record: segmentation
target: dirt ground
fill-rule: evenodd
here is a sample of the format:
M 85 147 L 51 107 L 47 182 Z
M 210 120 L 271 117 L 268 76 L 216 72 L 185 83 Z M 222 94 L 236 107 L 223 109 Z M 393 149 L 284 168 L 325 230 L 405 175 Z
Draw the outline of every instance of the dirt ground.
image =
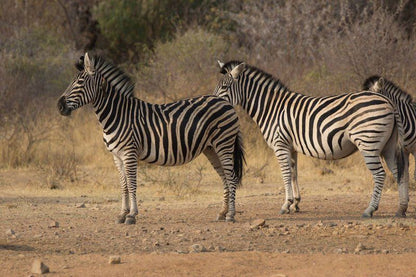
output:
M 115 218 L 120 208 L 119 195 L 113 191 L 99 195 L 86 193 L 67 196 L 52 192 L 39 192 L 32 196 L 9 190 L 10 186 L 0 182 L 3 186 L 0 195 L 0 276 L 30 276 L 32 261 L 39 257 L 50 269 L 48 276 L 416 276 L 416 215 L 413 191 L 407 218 L 401 219 L 393 218 L 398 202 L 397 192 L 387 192 L 383 194 L 381 204 L 373 219 L 362 219 L 361 214 L 368 205 L 369 193 L 330 190 L 324 195 L 303 193 L 300 213 L 285 215 L 278 214 L 283 198 L 272 184 L 261 184 L 262 190 L 244 189 L 237 197 L 236 223 L 214 222 L 221 205 L 221 198 L 216 199 L 200 197 L 196 200 L 173 200 L 162 197 L 140 202 L 137 225 L 129 226 L 115 224 Z M 121 256 L 121 264 L 108 264 L 109 257 L 115 255 Z M 265 219 L 265 226 L 252 229 L 252 224 L 259 219 Z

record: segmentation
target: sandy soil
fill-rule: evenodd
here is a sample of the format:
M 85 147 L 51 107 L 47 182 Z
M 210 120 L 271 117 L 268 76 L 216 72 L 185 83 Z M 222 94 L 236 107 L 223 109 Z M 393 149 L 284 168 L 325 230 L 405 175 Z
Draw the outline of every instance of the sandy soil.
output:
M 236 223 L 217 222 L 213 220 L 220 208 L 220 199 L 184 200 L 166 200 L 162 198 L 140 203 L 140 213 L 137 225 L 131 226 L 114 224 L 114 219 L 120 207 L 117 195 L 51 196 L 49 191 L 45 196 L 38 192 L 36 197 L 3 194 L 0 200 L 0 276 L 28 276 L 34 259 L 39 258 L 50 267 L 50 276 L 221 276 L 416 276 L 416 215 L 414 205 L 410 207 L 407 219 L 397 219 L 393 217 L 398 202 L 397 192 L 384 193 L 379 211 L 373 219 L 365 220 L 359 217 L 368 204 L 369 196 L 364 193 L 331 191 L 326 195 L 304 195 L 300 214 L 278 215 L 282 199 L 281 195 L 256 191 L 251 194 L 246 190 L 237 200 Z M 120 255 L 122 263 L 117 265 L 107 264 L 111 255 Z M 265 225 L 258 228 L 251 228 L 256 219 L 265 219 Z M 204 248 L 203 252 L 195 253 L 191 246 Z

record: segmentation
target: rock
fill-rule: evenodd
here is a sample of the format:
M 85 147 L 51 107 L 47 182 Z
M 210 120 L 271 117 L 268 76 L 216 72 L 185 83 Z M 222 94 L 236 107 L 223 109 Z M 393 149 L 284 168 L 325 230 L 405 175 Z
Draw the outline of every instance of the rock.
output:
M 84 202 L 76 204 L 76 208 L 85 208 L 86 207 Z
M 110 256 L 109 258 L 109 262 L 107 263 L 112 264 L 120 264 L 121 262 L 121 257 L 119 256 Z
M 220 252 L 225 252 L 226 250 L 227 249 L 221 246 L 216 246 L 214 249 L 215 251 Z
M 335 249 L 334 252 L 336 254 L 343 254 L 347 253 L 347 249 L 345 248 L 337 248 L 339 249 Z
M 48 228 L 58 228 L 59 227 L 59 223 L 56 221 L 51 221 L 48 226 Z
M 265 220 L 263 219 L 257 219 L 255 220 L 254 220 L 250 226 L 250 229 L 257 229 L 262 227 L 265 226 Z
M 385 249 L 381 250 L 382 255 L 383 254 L 387 254 L 391 252 L 390 251 L 386 249 Z
M 334 171 L 328 168 L 324 167 L 323 169 L 322 167 L 320 174 L 323 175 L 327 175 L 334 174 Z
M 202 245 L 198 244 L 194 244 L 192 245 L 191 245 L 189 249 L 190 253 L 196 253 L 207 252 L 207 249 Z
M 356 252 L 356 254 L 361 252 L 361 251 L 366 249 L 364 245 L 362 243 L 358 243 L 358 244 L 355 249 L 354 252 L 355 254 Z
M 12 229 L 7 229 L 6 232 L 7 237 L 8 236 L 12 236 L 15 235 L 15 231 Z
M 46 265 L 41 261 L 37 259 L 35 260 L 34 261 L 32 265 L 31 272 L 31 273 L 38 274 L 44 274 L 49 272 L 49 267 Z

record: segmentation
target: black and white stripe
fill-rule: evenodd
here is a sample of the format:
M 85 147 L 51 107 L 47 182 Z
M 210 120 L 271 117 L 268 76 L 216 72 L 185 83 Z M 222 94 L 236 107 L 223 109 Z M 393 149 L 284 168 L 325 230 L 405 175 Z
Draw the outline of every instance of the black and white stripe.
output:
M 114 156 L 115 163 L 119 171 L 122 191 L 122 210 L 116 221 L 120 223 L 134 224 L 138 210 L 136 200 L 136 187 L 137 164 L 139 160 L 155 164 L 167 166 L 180 165 L 191 161 L 201 153 L 205 154 L 223 181 L 224 187 L 224 198 L 223 207 L 217 219 L 230 221 L 234 220 L 235 210 L 235 193 L 237 186 L 241 183 L 243 163 L 243 151 L 238 118 L 233 106 L 223 99 L 215 96 L 203 96 L 161 105 L 147 103 L 133 96 L 134 85 L 124 73 L 112 64 L 99 57 L 89 58 L 88 53 L 77 67 L 81 70 L 58 101 L 58 107 L 62 115 L 68 115 L 74 110 L 86 104 L 91 104 L 103 129 L 103 137 L 106 147 Z
M 375 186 L 369 206 L 362 215 L 369 218 L 378 207 L 385 178 L 385 171 L 381 162 L 382 156 L 400 184 L 400 207 L 397 215 L 404 216 L 408 205 L 407 184 L 405 178 L 401 178 L 407 166 L 403 157 L 403 148 L 399 134 L 401 124 L 399 116 L 390 100 L 382 95 L 369 92 L 360 92 L 324 97 L 312 97 L 291 91 L 277 79 L 259 69 L 237 61 L 232 61 L 225 64 L 219 62 L 223 76 L 216 88 L 214 94 L 225 98 L 234 105 L 238 104 L 242 106 L 259 127 L 267 143 L 274 151 L 280 165 L 286 191 L 286 199 L 280 213 L 288 213 L 293 202 L 300 202 L 300 196 L 297 181 L 297 152 L 310 156 L 326 160 L 340 159 L 350 155 L 358 149 L 363 156 L 366 164 L 373 176 Z

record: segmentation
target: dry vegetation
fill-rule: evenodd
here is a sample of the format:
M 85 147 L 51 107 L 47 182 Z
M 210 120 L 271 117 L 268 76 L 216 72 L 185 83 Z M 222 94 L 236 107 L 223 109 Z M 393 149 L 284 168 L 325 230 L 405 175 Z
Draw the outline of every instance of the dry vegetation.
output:
M 382 74 L 394 81 L 414 96 L 416 91 L 414 18 L 407 16 L 416 10 L 413 1 L 356 1 L 352 0 L 324 1 L 229 1 L 226 5 L 216 1 L 199 1 L 195 6 L 184 6 L 183 21 L 173 15 L 168 28 L 157 26 L 160 38 L 148 35 L 139 45 L 129 41 L 122 47 L 130 46 L 132 51 L 127 55 L 114 52 L 108 24 L 98 33 L 104 15 L 97 2 L 111 4 L 115 1 L 72 1 L 41 4 L 8 0 L 0 13 L 2 25 L 0 36 L 0 154 L 0 169 L 5 177 L 8 173 L 31 172 L 36 176 L 31 183 L 32 189 L 47 188 L 68 191 L 75 188 L 113 190 L 118 187 L 117 174 L 110 154 L 106 152 L 101 137 L 101 132 L 95 117 L 89 108 L 80 109 L 70 118 L 61 118 L 56 109 L 56 100 L 66 87 L 75 71 L 72 64 L 89 47 L 110 57 L 136 80 L 136 95 L 144 100 L 161 103 L 181 98 L 211 93 L 219 76 L 216 60 L 240 59 L 257 66 L 277 76 L 292 89 L 312 95 L 327 95 L 359 90 L 364 79 L 372 74 Z M 155 186 L 160 193 L 182 198 L 191 198 L 209 193 L 205 188 L 221 191 L 220 181 L 204 157 L 190 164 L 177 168 L 161 168 L 141 164 L 138 177 L 142 186 Z M 276 192 L 282 188 L 278 164 L 256 127 L 244 113 L 239 109 L 247 152 L 247 164 L 244 185 L 253 188 L 264 183 L 276 183 Z M 366 192 L 371 191 L 371 178 L 358 154 L 344 160 L 333 162 L 315 160 L 301 157 L 299 169 L 300 183 L 319 182 L 320 178 L 343 179 L 334 189 L 352 182 L 362 184 Z M 25 16 L 18 16 L 20 9 Z M 4 177 L 0 184 L 7 184 Z

